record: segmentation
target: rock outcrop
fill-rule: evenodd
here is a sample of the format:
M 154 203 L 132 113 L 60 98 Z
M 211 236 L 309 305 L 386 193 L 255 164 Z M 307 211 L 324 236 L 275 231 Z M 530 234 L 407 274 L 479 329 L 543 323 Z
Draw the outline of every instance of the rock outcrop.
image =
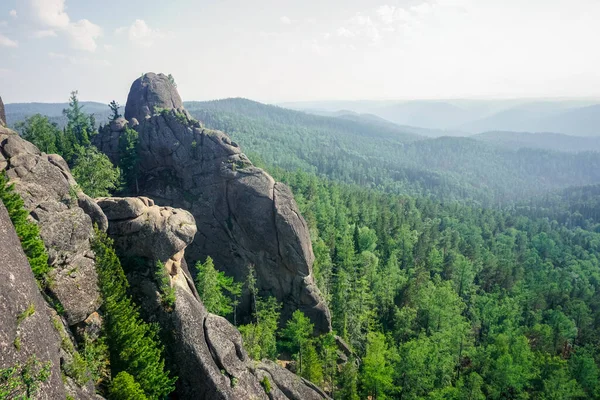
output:
M 193 216 L 185 210 L 157 206 L 151 199 L 144 197 L 136 198 L 101 198 L 95 200 L 109 220 L 108 234 L 115 239 L 116 248 L 128 256 L 143 257 L 150 260 L 163 262 L 169 271 L 180 268 L 185 248 L 191 243 L 196 233 L 196 226 Z
M 314 258 L 307 226 L 299 211 L 290 191 L 285 185 L 274 181 L 268 174 L 253 165 L 234 142 L 224 133 L 205 129 L 186 112 L 176 89 L 164 74 L 146 74 L 133 83 L 125 110 L 125 117 L 140 123 L 135 128 L 139 134 L 139 154 L 138 177 L 139 193 L 154 199 L 157 203 L 185 209 L 191 212 L 196 221 L 198 233 L 186 253 L 187 262 L 194 263 L 211 255 L 216 266 L 239 281 L 246 280 L 249 264 L 254 266 L 261 296 L 274 296 L 283 303 L 282 318 L 286 319 L 298 308 L 314 322 L 316 334 L 331 330 L 329 311 L 313 281 L 312 268 Z M 94 144 L 115 163 L 119 160 L 118 147 L 119 132 L 107 126 L 94 139 Z M 250 314 L 249 295 L 242 298 L 240 309 L 242 316 Z
M 197 229 L 191 213 L 183 210 L 157 206 L 149 198 L 97 198 L 98 203 L 108 217 L 109 223 L 108 233 L 113 238 L 118 253 L 136 257 L 138 261 L 135 266 L 124 266 L 134 294 L 146 319 L 156 321 L 162 326 L 162 332 L 170 336 L 167 341 L 167 362 L 169 369 L 179 377 L 177 384 L 177 397 L 184 399 L 300 399 L 315 400 L 328 398 L 323 392 L 312 384 L 271 362 L 256 362 L 250 359 L 244 349 L 239 331 L 224 318 L 208 313 L 199 299 L 183 256 L 187 246 L 192 242 Z M 170 278 L 170 282 L 175 291 L 176 300 L 173 309 L 165 309 L 151 274 L 157 260 L 163 262 Z M 260 382 L 266 377 L 272 388 L 268 396 Z M 144 260 L 145 267 L 140 265 L 139 260 Z
M 27 259 L 25 255 L 5 207 L 0 200 L 0 358 L 0 369 L 12 368 L 19 365 L 23 366 L 36 360 L 40 363 L 33 371 L 38 372 L 49 362 L 49 378 L 41 384 L 36 399 L 65 399 L 66 394 L 61 377 L 59 352 L 61 340 L 51 321 L 51 315 L 45 302 L 41 295 Z M 34 313 L 27 312 L 28 309 Z
M 150 117 L 161 110 L 170 110 L 172 109 L 189 117 L 184 107 L 180 96 L 176 88 L 165 74 L 146 73 L 142 77 L 134 82 L 128 95 L 125 112 L 125 119 L 130 120 L 135 119 L 140 122 Z
M 7 124 L 6 118 L 5 109 L 4 105 L 2 101 L 2 99 L 0 96 L 0 126 L 6 126 Z
M 40 233 L 49 255 L 49 261 L 53 268 L 50 274 L 51 283 L 49 290 L 62 305 L 69 325 L 74 325 L 84 320 L 99 308 L 100 302 L 94 256 L 89 244 L 93 233 L 92 227 L 95 222 L 102 230 L 107 228 L 107 219 L 93 200 L 80 191 L 75 190 L 76 184 L 65 161 L 59 155 L 49 155 L 41 152 L 32 144 L 26 141 L 10 130 L 4 129 L 0 134 L 0 171 L 5 170 L 12 183 L 14 183 L 16 192 L 20 194 L 33 219 L 40 226 Z

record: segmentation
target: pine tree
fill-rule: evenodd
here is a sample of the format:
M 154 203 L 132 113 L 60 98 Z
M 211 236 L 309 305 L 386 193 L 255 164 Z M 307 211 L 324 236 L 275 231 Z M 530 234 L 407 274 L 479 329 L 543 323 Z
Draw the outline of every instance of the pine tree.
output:
M 235 283 L 232 277 L 228 277 L 221 271 L 217 271 L 214 266 L 214 263 L 211 257 L 208 257 L 204 263 L 197 262 L 196 267 L 197 274 L 195 280 L 196 288 L 203 303 L 209 312 L 222 316 L 226 316 L 232 314 L 237 303 L 236 299 L 241 293 L 241 283 Z
M 139 385 L 149 399 L 162 399 L 173 391 L 176 378 L 169 378 L 169 372 L 165 370 L 162 347 L 158 337 L 158 325 L 145 323 L 141 318 L 137 307 L 127 293 L 128 283 L 118 258 L 112 246 L 112 240 L 96 228 L 93 249 L 96 255 L 96 265 L 100 290 L 103 298 L 102 311 L 104 316 L 110 355 L 111 373 L 116 376 L 123 371 L 127 372 Z
M 119 112 L 120 105 L 114 100 L 109 103 L 109 108 L 111 109 L 111 113 L 112 113 L 109 120 L 114 121 L 122 116 Z

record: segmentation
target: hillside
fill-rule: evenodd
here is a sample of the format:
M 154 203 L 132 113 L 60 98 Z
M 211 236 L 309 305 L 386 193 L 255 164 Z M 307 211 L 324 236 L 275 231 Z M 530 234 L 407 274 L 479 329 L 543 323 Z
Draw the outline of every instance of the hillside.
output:
M 340 110 L 352 111 L 360 114 L 370 113 L 400 125 L 416 126 L 424 128 L 463 132 L 474 134 L 488 131 L 545 132 L 553 132 L 581 136 L 600 136 L 600 114 L 598 100 L 531 99 L 533 100 L 423 100 L 401 101 L 356 101 L 306 102 L 284 103 L 283 105 L 295 109 L 334 113 Z
M 530 148 L 566 152 L 571 152 L 600 151 L 600 137 L 587 137 L 573 136 L 555 133 L 536 133 L 522 132 L 495 131 L 491 132 L 486 132 L 471 136 L 471 138 L 489 143 L 509 149 L 516 150 L 524 148 Z
M 9 126 L 13 126 L 16 122 L 21 121 L 35 114 L 47 115 L 51 121 L 57 123 L 61 128 L 65 125 L 67 120 L 61 112 L 69 107 L 69 103 L 33 103 L 14 103 L 6 104 L 6 115 Z M 108 119 L 110 112 L 106 104 L 95 102 L 81 102 L 84 111 L 89 114 L 94 114 L 97 122 L 103 122 Z
M 325 175 L 336 180 L 401 193 L 432 195 L 445 199 L 473 199 L 480 202 L 496 204 L 567 186 L 592 184 L 600 181 L 600 155 L 593 153 L 575 155 L 536 149 L 507 149 L 468 138 L 448 138 L 427 139 L 404 133 L 402 128 L 376 121 L 367 123 L 362 119 L 356 120 L 312 115 L 240 99 L 228 99 L 219 101 L 186 103 L 191 114 L 209 127 L 226 131 L 250 153 L 259 156 L 268 165 L 278 166 L 290 170 L 301 169 Z

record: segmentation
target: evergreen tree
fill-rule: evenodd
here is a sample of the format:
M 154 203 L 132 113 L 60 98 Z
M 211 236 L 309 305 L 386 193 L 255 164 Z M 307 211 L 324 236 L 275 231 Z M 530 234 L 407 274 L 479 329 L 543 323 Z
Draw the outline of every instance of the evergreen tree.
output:
M 109 107 L 111 111 L 112 115 L 111 113 L 110 120 L 113 121 L 123 116 L 119 113 L 120 105 L 114 100 L 109 103 Z
M 204 263 L 197 262 L 196 267 L 196 276 L 195 280 L 196 288 L 203 303 L 209 312 L 222 316 L 226 316 L 232 314 L 237 303 L 237 297 L 241 295 L 241 283 L 235 283 L 232 277 L 228 277 L 222 272 L 215 269 L 213 260 L 208 256 Z
M 119 162 L 119 167 L 122 172 L 123 188 L 136 194 L 139 192 L 138 181 L 138 165 L 139 157 L 138 153 L 139 137 L 138 133 L 133 129 L 126 127 L 119 137 L 119 153 L 120 157 Z
M 49 121 L 48 117 L 36 114 L 16 124 L 16 128 L 24 139 L 34 144 L 41 151 L 50 154 L 54 154 L 58 152 L 57 141 L 61 133 L 57 125 Z
M 139 385 L 148 399 L 162 399 L 173 391 L 176 378 L 170 378 L 168 373 L 165 369 L 161 346 L 158 336 L 158 325 L 145 323 L 140 316 L 139 311 L 127 293 L 128 283 L 118 258 L 112 246 L 112 240 L 96 228 L 93 249 L 96 255 L 96 265 L 98 276 L 98 281 L 103 300 L 101 309 L 103 313 L 110 355 L 110 363 L 112 374 L 116 377 L 123 371 L 127 372 L 133 379 L 123 374 L 119 385 L 129 386 L 135 389 L 138 385 L 133 384 L 132 379 Z
M 296 310 L 292 315 L 292 319 L 288 320 L 285 328 L 282 332 L 282 337 L 284 344 L 291 352 L 298 361 L 298 370 L 301 376 L 303 374 L 303 353 L 305 353 L 309 350 L 316 353 L 312 344 L 311 339 L 314 326 L 310 321 L 300 310 Z
M 90 146 L 90 137 L 95 131 L 95 121 L 93 115 L 88 115 L 83 112 L 83 106 L 79 103 L 77 91 L 72 91 L 69 101 L 69 108 L 63 110 L 63 114 L 67 117 L 67 125 L 65 129 L 69 133 L 68 137 L 71 133 L 76 141 L 75 143 L 81 146 Z

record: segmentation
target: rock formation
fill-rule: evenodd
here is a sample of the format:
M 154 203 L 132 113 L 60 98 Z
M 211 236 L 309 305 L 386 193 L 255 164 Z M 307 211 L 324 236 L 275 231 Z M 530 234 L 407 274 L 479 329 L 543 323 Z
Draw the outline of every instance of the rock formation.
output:
M 170 336 L 167 342 L 167 362 L 169 367 L 179 378 L 177 385 L 177 395 L 183 399 L 307 399 L 323 399 L 328 398 L 319 388 L 272 362 L 256 362 L 250 359 L 244 349 L 239 331 L 224 318 L 208 313 L 199 299 L 183 256 L 186 248 L 192 241 L 196 232 L 195 221 L 191 214 L 184 210 L 156 206 L 150 198 L 105 198 L 96 200 L 109 219 L 108 233 L 114 239 L 117 251 L 121 254 L 145 260 L 145 267 L 140 267 L 139 262 L 132 268 L 125 267 L 129 281 L 146 318 L 159 322 L 163 332 Z M 176 295 L 175 305 L 172 310 L 166 310 L 160 300 L 158 290 L 150 272 L 158 259 L 164 263 Z M 272 388 L 268 396 L 260 383 L 266 376 Z
M 205 129 L 186 112 L 176 89 L 165 75 L 149 73 L 133 82 L 125 110 L 125 116 L 139 133 L 139 193 L 154 199 L 157 203 L 185 209 L 191 212 L 196 221 L 198 233 L 186 253 L 187 262 L 194 263 L 211 255 L 216 266 L 239 281 L 245 281 L 249 265 L 254 265 L 261 296 L 274 296 L 283 303 L 282 318 L 286 319 L 298 308 L 311 318 L 317 334 L 331 330 L 329 311 L 314 282 L 312 274 L 313 254 L 308 230 L 289 189 L 283 184 L 275 182 L 266 172 L 253 166 L 237 145 L 224 133 Z M 94 144 L 116 163 L 119 159 L 118 148 L 119 130 L 108 125 L 94 139 Z M 245 295 L 240 306 L 241 312 L 250 315 L 250 303 Z
M 39 291 L 37 284 L 5 207 L 0 200 L 0 241 L 1 245 L 0 258 L 0 369 L 10 368 L 19 365 L 23 366 L 34 358 L 43 364 L 50 362 L 50 375 L 47 381 L 41 385 L 38 399 L 65 399 L 65 392 L 61 377 L 59 351 L 60 353 L 60 337 L 52 325 L 48 308 Z M 30 306 L 34 310 L 33 314 L 23 318 L 25 312 Z
M 2 101 L 2 99 L 0 96 L 0 126 L 6 126 L 7 124 L 5 110 L 4 105 Z
M 5 170 L 16 190 L 23 198 L 26 208 L 31 212 L 31 216 L 40 227 L 40 233 L 49 255 L 49 261 L 53 268 L 50 274 L 51 283 L 49 290 L 64 307 L 66 319 L 69 325 L 74 325 L 84 320 L 98 308 L 100 299 L 95 268 L 94 255 L 90 248 L 90 240 L 93 233 L 92 224 L 96 222 L 101 229 L 106 229 L 107 221 L 101 210 L 92 199 L 76 189 L 76 185 L 64 160 L 59 155 L 49 155 L 41 152 L 33 145 L 6 128 L 0 128 L 0 171 Z

